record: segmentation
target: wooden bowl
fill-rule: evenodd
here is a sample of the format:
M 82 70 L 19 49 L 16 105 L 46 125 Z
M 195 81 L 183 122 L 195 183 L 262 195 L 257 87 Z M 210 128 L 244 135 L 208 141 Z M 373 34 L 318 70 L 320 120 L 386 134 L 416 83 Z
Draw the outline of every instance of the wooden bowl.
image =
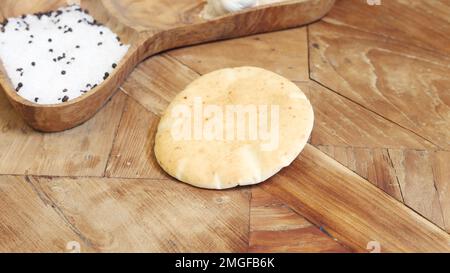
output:
M 231 38 L 295 27 L 309 23 L 322 18 L 331 8 L 336 0 L 307 0 L 289 1 L 277 4 L 251 9 L 241 12 L 223 16 L 210 20 L 203 19 L 199 15 L 205 4 L 203 0 L 99 0 L 81 0 L 81 6 L 89 11 L 94 18 L 111 29 L 122 39 L 123 43 L 130 44 L 130 49 L 114 71 L 107 80 L 87 93 L 75 99 L 65 103 L 48 105 L 39 105 L 24 99 L 16 93 L 7 75 L 3 66 L 0 61 L 0 86 L 13 106 L 21 115 L 30 126 L 39 131 L 54 132 L 69 129 L 81 124 L 91 118 L 113 95 L 137 64 L 148 57 L 169 49 L 211 41 Z M 62 0 L 3 0 L 0 9 L 0 19 L 38 12 L 43 12 L 56 9 L 67 4 Z

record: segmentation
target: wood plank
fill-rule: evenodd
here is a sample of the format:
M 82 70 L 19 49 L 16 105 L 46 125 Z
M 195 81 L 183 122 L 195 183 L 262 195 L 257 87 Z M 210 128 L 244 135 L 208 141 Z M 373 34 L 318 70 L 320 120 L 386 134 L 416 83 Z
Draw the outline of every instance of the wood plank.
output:
M 250 215 L 250 224 L 249 247 L 250 252 L 314 252 L 348 252 L 349 250 L 338 243 L 332 238 L 328 236 L 315 226 L 274 197 L 258 187 L 252 187 L 252 193 Z
M 286 77 L 291 80 L 300 81 L 305 81 L 309 80 L 308 64 L 308 52 L 306 27 L 293 29 L 241 38 L 174 50 L 169 52 L 169 54 L 202 75 L 218 69 L 229 67 L 248 66 L 255 66 L 267 69 Z
M 251 198 L 250 223 L 251 221 L 250 230 L 251 232 L 256 231 L 275 231 L 306 228 L 314 226 L 310 222 L 300 215 L 296 213 L 286 205 L 279 200 L 279 199 L 264 191 L 260 188 L 256 186 L 251 188 Z
M 390 149 L 389 152 L 403 195 L 404 200 L 406 204 L 431 221 L 444 228 L 443 212 L 441 206 L 433 172 L 432 162 L 433 164 L 433 154 L 425 151 L 406 150 Z M 448 176 L 446 180 L 450 179 Z
M 173 98 L 189 84 L 199 76 L 196 72 L 184 65 L 167 54 L 161 54 L 153 57 L 140 64 L 132 73 L 122 86 L 121 89 L 141 104 L 147 109 L 155 114 L 161 115 Z
M 444 149 L 450 149 L 450 99 L 448 90 L 450 89 L 450 57 L 404 43 L 386 39 L 378 35 L 357 30 L 351 26 L 339 24 L 335 21 L 326 21 L 309 26 L 311 77 L 329 88 L 374 112 L 425 138 L 437 146 Z M 401 23 L 415 26 L 418 22 L 408 20 Z M 351 16 L 356 13 L 345 12 Z M 389 15 L 385 15 L 380 18 L 381 20 Z
M 433 154 L 433 162 L 432 164 L 434 181 L 439 198 L 443 216 L 444 223 L 446 231 L 450 233 L 450 152 L 438 151 Z
M 382 252 L 450 252 L 450 235 L 430 222 L 357 175 L 310 145 L 308 145 L 300 156 L 289 168 L 282 171 L 268 182 L 261 184 L 262 188 L 275 196 L 318 226 L 322 226 L 332 235 L 356 251 L 364 251 L 370 241 L 376 241 L 381 244 Z
M 67 103 L 48 105 L 41 105 L 30 102 L 19 96 L 11 84 L 1 64 L 0 65 L 0 86 L 16 110 L 30 126 L 38 130 L 48 132 L 57 132 L 73 128 L 85 122 L 101 109 L 138 63 L 147 58 L 170 49 L 224 39 L 228 39 L 292 28 L 310 23 L 323 17 L 332 7 L 336 0 L 303 0 L 275 3 L 271 5 L 266 5 L 231 13 L 209 20 L 199 16 L 204 2 L 200 0 L 180 0 L 176 1 L 166 0 L 153 1 L 119 0 L 102 1 L 92 0 L 83 0 L 80 5 L 89 11 L 97 21 L 107 26 L 121 38 L 123 42 L 131 46 L 123 58 L 118 64 L 116 70 L 104 81 L 87 94 Z M 14 17 L 39 11 L 46 12 L 53 9 L 58 4 L 65 4 L 61 1 L 34 1 L 14 0 L 3 0 L 0 11 L 6 17 Z
M 366 147 L 401 148 L 406 147 L 414 149 L 436 149 L 435 145 L 411 132 L 387 120 L 359 105 L 325 88 L 314 82 L 296 83 L 303 90 L 307 90 L 306 94 L 310 100 L 315 113 L 315 123 L 311 138 L 311 144 L 316 145 L 358 147 Z
M 237 189 L 226 191 L 210 191 L 198 189 L 172 180 L 157 180 L 94 178 L 61 178 L 57 179 L 33 178 L 32 183 L 41 193 L 47 195 L 64 214 L 70 223 L 75 226 L 84 237 L 88 238 L 96 252 L 239 252 L 246 251 L 248 245 L 249 207 L 249 193 L 244 189 Z
M 75 129 L 58 133 L 46 134 L 35 131 L 28 126 L 11 107 L 3 93 L 0 92 L 0 163 L 0 174 L 19 174 L 65 176 L 102 176 L 104 172 L 115 134 L 122 112 L 126 96 L 120 93 L 98 113 L 96 117 Z
M 317 148 L 344 166 L 345 166 L 387 193 L 399 201 L 403 203 L 403 198 L 399 182 L 389 153 L 387 149 L 377 148 L 373 149 L 369 148 L 338 147 L 336 146 L 317 146 Z
M 450 47 L 448 47 L 450 40 L 448 33 L 450 33 L 450 2 L 446 0 L 421 1 L 413 0 L 392 0 L 382 1 L 382 5 L 369 6 L 366 0 L 358 0 L 356 1 L 337 1 L 334 7 L 324 20 L 331 23 L 350 27 L 355 29 L 380 35 L 382 39 L 388 39 L 438 52 L 448 55 L 450 52 Z
M 90 249 L 89 243 L 79 236 L 77 228 L 69 223 L 51 201 L 44 195 L 38 195 L 31 184 L 27 182 L 24 177 L 1 175 L 0 180 L 0 252 L 68 252 L 67 246 L 69 242 L 75 241 L 79 243 L 81 249 L 89 251 Z
M 111 153 L 106 172 L 106 176 L 111 177 L 136 178 L 145 178 L 160 179 L 169 177 L 160 167 L 155 158 L 153 149 L 154 145 L 154 139 L 159 121 L 159 117 L 148 111 L 133 99 L 129 99 L 126 105 L 123 115 Z

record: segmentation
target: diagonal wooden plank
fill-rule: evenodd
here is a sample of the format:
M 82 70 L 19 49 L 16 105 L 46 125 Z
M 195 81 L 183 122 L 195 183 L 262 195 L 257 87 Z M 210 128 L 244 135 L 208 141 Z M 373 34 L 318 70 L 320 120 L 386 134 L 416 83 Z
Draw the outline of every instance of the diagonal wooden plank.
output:
M 226 191 L 210 191 L 199 189 L 171 180 L 114 179 L 110 178 L 40 178 L 34 177 L 31 181 L 34 186 L 41 194 L 45 194 L 65 216 L 71 224 L 77 228 L 82 235 L 90 241 L 94 252 L 242 252 L 247 250 L 248 244 L 249 203 L 250 195 L 246 189 L 237 189 Z M 15 237 L 22 237 L 19 233 Z
M 450 81 L 447 77 L 450 73 L 450 57 L 404 43 L 382 38 L 378 35 L 357 30 L 347 25 L 343 25 L 333 21 L 323 21 L 309 27 L 310 55 L 310 66 L 311 78 L 326 86 L 332 90 L 410 131 L 421 136 L 441 148 L 450 150 L 450 116 L 449 95 Z
M 434 181 L 435 186 L 438 193 L 439 198 L 441 207 L 442 208 L 443 218 L 446 230 L 450 233 L 450 152 L 438 151 L 433 154 L 433 161 L 432 165 Z
M 328 146 L 319 145 L 317 148 L 354 172 L 378 187 L 399 201 L 404 202 L 401 189 L 392 160 L 389 153 L 388 149 L 380 148 L 358 148 L 350 147 Z
M 0 252 L 68 252 L 67 246 L 69 242 L 75 241 L 79 243 L 80 247 L 85 250 L 91 250 L 91 245 L 78 235 L 78 231 L 65 220 L 52 205 L 51 201 L 44 196 L 37 194 L 32 185 L 26 181 L 25 177 L 13 176 L 2 176 L 0 178 Z
M 79 127 L 61 133 L 41 133 L 33 130 L 21 119 L 8 102 L 4 94 L 0 91 L 0 174 L 19 174 L 65 176 L 102 176 L 105 168 L 119 121 L 122 114 L 122 110 L 125 103 L 126 95 L 120 93 L 112 99 L 95 117 Z
M 392 160 L 393 166 L 402 191 L 405 204 L 411 207 L 434 223 L 445 229 L 443 211 L 440 203 L 438 189 L 435 184 L 435 179 L 433 171 L 433 159 L 434 153 L 425 151 L 409 150 L 389 149 L 389 155 Z
M 140 64 L 131 74 L 121 88 L 126 93 L 132 97 L 150 111 L 160 116 L 171 100 L 189 84 L 199 76 L 196 72 L 182 64 L 167 54 L 161 54 L 153 57 Z
M 282 201 L 317 225 L 322 226 L 331 234 L 356 251 L 362 251 L 366 249 L 368 243 L 374 241 L 379 242 L 383 252 L 450 252 L 450 235 L 430 222 L 340 164 L 308 144 L 306 149 L 293 164 L 266 183 L 260 184 L 263 189 L 276 196 Z
M 117 136 L 113 146 L 106 170 L 106 176 L 111 177 L 134 178 L 145 178 L 160 179 L 169 177 L 160 167 L 157 162 L 153 151 L 154 143 L 154 139 L 159 121 L 159 117 L 149 111 L 133 99 L 128 99 L 118 130 Z
M 274 197 L 258 187 L 252 187 L 252 193 L 250 215 L 250 224 L 249 247 L 249 252 L 348 252 L 349 250 L 341 245 L 294 211 Z
M 307 95 L 310 100 L 314 110 L 315 116 L 315 123 L 311 138 L 311 144 L 316 145 L 325 145 L 355 147 L 403 148 L 405 147 L 413 149 L 436 149 L 435 145 L 411 132 L 393 123 L 357 104 L 312 81 L 297 84 Z
M 309 79 L 308 66 L 308 51 L 306 27 L 293 29 L 229 40 L 174 50 L 167 53 L 202 75 L 221 68 L 243 66 L 255 66 L 264 68 L 275 72 L 291 80 L 298 81 L 305 81 Z
M 439 52 L 443 54 L 450 55 L 450 47 L 448 47 L 450 40 L 448 33 L 450 33 L 450 2 L 446 0 L 435 0 L 431 1 L 425 0 L 420 1 L 414 0 L 394 0 L 382 1 L 381 5 L 369 6 L 365 0 L 352 0 L 350 1 L 336 1 L 335 5 L 324 21 L 334 24 L 350 27 L 359 30 L 376 34 L 382 36 L 382 39 L 390 39 L 398 41 L 402 43 L 409 44 L 429 50 Z

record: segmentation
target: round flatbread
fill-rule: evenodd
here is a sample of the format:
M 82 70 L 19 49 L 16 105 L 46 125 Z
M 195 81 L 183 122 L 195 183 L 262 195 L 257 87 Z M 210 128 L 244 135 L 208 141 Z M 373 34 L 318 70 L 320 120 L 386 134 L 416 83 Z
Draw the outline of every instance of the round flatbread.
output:
M 240 67 L 223 69 L 204 75 L 191 83 L 185 90 L 178 94 L 166 110 L 160 121 L 155 140 L 155 155 L 161 167 L 170 175 L 179 180 L 198 187 L 212 189 L 224 189 L 237 186 L 256 184 L 266 180 L 290 164 L 299 154 L 305 146 L 313 128 L 314 116 L 311 104 L 299 87 L 287 79 L 275 73 L 257 67 Z

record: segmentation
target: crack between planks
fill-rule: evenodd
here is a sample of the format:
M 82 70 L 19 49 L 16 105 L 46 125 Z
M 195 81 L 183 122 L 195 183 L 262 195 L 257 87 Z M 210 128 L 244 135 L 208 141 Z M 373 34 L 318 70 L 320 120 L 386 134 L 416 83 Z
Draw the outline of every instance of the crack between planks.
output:
M 357 105 L 374 114 L 386 121 L 399 127 L 409 132 L 431 144 L 437 148 L 436 150 L 438 150 L 449 151 L 445 148 L 444 148 L 423 136 L 408 128 L 388 118 L 369 108 L 368 108 L 362 104 L 355 101 L 345 96 L 321 83 L 321 82 L 311 77 L 310 80 L 314 82 L 322 87 L 327 89 L 327 90 L 332 92 L 345 99 Z
M 55 212 L 72 231 L 73 232 L 79 237 L 79 239 L 89 247 L 95 249 L 95 244 L 85 236 L 83 234 L 68 218 L 62 210 L 42 188 L 31 181 L 30 176 L 25 176 L 25 181 L 29 184 L 33 191 L 44 204 L 46 206 L 50 205 Z
M 412 44 L 405 40 L 406 41 L 399 40 L 392 36 L 387 36 L 381 33 L 374 32 L 359 28 L 355 26 L 347 24 L 343 22 L 333 18 L 323 18 L 322 20 L 324 23 L 339 27 L 349 28 L 349 29 L 361 32 L 366 34 L 375 35 L 374 39 L 375 38 L 379 37 L 384 38 L 384 42 L 390 43 L 389 42 L 400 45 L 405 44 L 413 48 L 416 48 L 439 56 L 436 57 L 441 57 L 450 58 L 450 54 L 437 50 L 439 49 L 433 48 L 429 48 L 414 44 Z
M 386 149 L 387 151 L 389 162 L 390 166 L 391 166 L 395 173 L 395 176 L 396 180 L 400 193 L 402 199 L 402 203 L 405 204 L 405 200 L 402 188 L 400 184 L 400 183 L 397 172 L 396 168 L 395 168 L 391 157 L 390 150 L 391 149 Z
M 292 207 L 283 200 L 277 196 L 268 191 L 263 188 L 260 189 L 263 191 L 277 200 L 277 201 L 282 203 L 285 207 L 290 209 L 290 211 L 294 213 L 294 214 L 307 220 L 312 226 L 316 228 L 322 233 L 326 236 L 331 239 L 338 244 L 351 252 L 355 252 L 355 250 L 351 247 L 347 245 L 334 236 L 328 232 L 325 226 L 318 225 L 315 221 L 310 220 L 310 218 L 306 216 L 305 216 Z
M 433 176 L 433 185 L 437 195 L 439 203 L 439 208 L 441 213 L 444 229 L 447 233 L 448 232 L 447 229 L 448 229 L 445 215 L 442 205 L 441 199 L 441 195 L 436 184 L 436 176 L 435 165 L 431 163 L 431 167 Z M 433 156 L 435 156 L 434 154 Z
M 103 172 L 102 177 L 106 177 L 106 173 L 111 160 L 112 151 L 113 151 L 115 143 L 117 139 L 118 133 L 119 135 L 119 131 L 123 118 L 124 114 L 127 109 L 128 105 L 128 101 L 130 96 L 124 92 L 123 93 L 128 96 L 124 102 L 124 104 L 121 115 L 115 130 L 114 136 L 111 147 L 109 151 L 107 159 Z M 122 87 L 119 87 L 119 90 L 123 91 Z
M 173 181 L 172 179 L 168 178 L 157 178 L 135 177 L 118 177 L 96 176 L 73 176 L 51 175 L 45 175 L 23 174 L 0 174 L 0 177 L 6 176 L 13 177 L 22 177 L 20 178 L 32 177 L 36 178 L 52 180 L 53 179 L 68 179 L 72 180 L 83 179 L 96 179 L 117 180 L 124 180 L 137 181 L 141 180 L 152 181 Z

